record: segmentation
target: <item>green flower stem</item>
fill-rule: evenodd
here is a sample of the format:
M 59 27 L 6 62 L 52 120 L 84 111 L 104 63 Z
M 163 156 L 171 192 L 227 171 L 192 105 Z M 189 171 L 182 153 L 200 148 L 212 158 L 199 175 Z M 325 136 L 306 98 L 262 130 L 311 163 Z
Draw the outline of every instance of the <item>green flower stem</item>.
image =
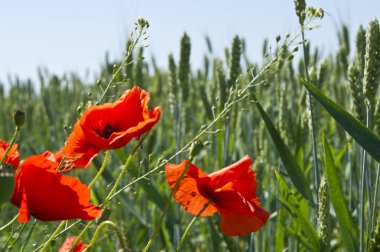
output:
M 29 240 L 37 224 L 37 220 L 35 219 L 32 226 L 29 231 L 27 236 L 24 242 L 23 241 L 22 249 L 21 247 L 20 252 L 23 252 L 24 251 Z
M 90 190 L 92 187 L 99 178 L 104 170 L 107 164 L 109 156 L 110 151 L 108 149 L 106 152 L 106 155 L 103 161 L 102 165 L 100 169 L 96 175 L 90 183 L 88 187 Z M 60 231 L 61 231 L 66 221 L 62 221 L 55 231 L 54 232 L 49 238 L 47 242 L 43 245 L 42 251 L 44 251 L 44 248 L 49 246 L 50 242 L 58 236 Z M 62 161 L 61 163 L 63 163 Z
M 10 150 L 12 147 L 14 143 L 20 132 L 20 127 L 16 126 L 16 129 L 13 136 L 5 153 L 0 162 L 0 169 L 2 169 L 2 166 L 5 161 L 6 158 L 10 151 Z
M 132 53 L 139 42 L 141 38 L 145 33 L 145 29 L 144 28 L 140 28 L 139 33 L 137 37 L 133 42 L 128 49 L 127 54 L 125 58 L 119 67 L 114 74 L 113 74 L 111 79 L 107 85 L 101 97 L 97 103 L 95 104 L 98 105 L 102 102 L 106 95 L 114 80 L 115 79 L 126 64 L 129 64 L 129 62 L 128 62 L 131 57 Z
M 66 222 L 67 221 L 61 221 L 61 222 L 54 232 L 45 243 L 41 250 L 41 252 L 43 252 L 47 251 L 48 248 L 51 242 L 61 230 L 64 226 Z
M 371 234 L 374 230 L 375 219 L 376 207 L 376 202 L 378 190 L 379 181 L 380 173 L 380 164 L 378 164 L 377 169 L 375 187 L 374 197 L 373 199 L 374 205 L 373 203 L 372 215 L 371 220 L 372 218 L 371 230 Z
M 311 91 L 307 91 L 308 95 L 309 111 L 310 113 L 312 137 L 313 157 L 314 170 L 315 176 L 315 187 L 318 192 L 318 190 L 320 181 L 319 172 L 317 150 L 316 138 L 315 125 L 314 114 L 313 109 L 312 98 L 310 92 Z M 302 43 L 304 59 L 304 64 L 306 79 L 310 83 L 310 79 L 308 71 L 308 64 L 306 54 L 305 35 L 304 31 L 304 27 L 301 27 L 301 31 Z M 317 192 L 317 203 L 318 201 L 318 194 Z
M 89 189 L 93 188 L 92 187 L 99 178 L 105 169 L 108 162 L 109 157 L 110 153 L 110 150 L 107 150 L 106 153 L 104 160 L 101 167 L 96 175 L 88 186 Z
M 17 219 L 19 215 L 19 212 L 16 216 L 15 214 L 15 217 L 10 221 L 6 224 L 0 228 L 0 232 L 1 232 L 13 224 Z
M 124 165 L 114 185 L 111 190 L 108 194 L 103 202 L 100 206 L 103 206 L 108 203 L 108 202 L 115 192 L 123 177 L 131 161 L 132 161 L 135 154 L 140 147 L 143 142 L 146 138 L 149 133 L 149 132 L 142 137 L 136 146 L 132 151 Z M 92 220 L 88 222 L 86 226 L 78 236 L 72 245 L 70 251 L 72 251 L 78 243 L 81 237 L 83 236 L 90 226 L 94 221 L 95 220 Z
M 176 182 L 176 183 L 171 191 L 169 196 L 167 200 L 166 199 L 165 207 L 162 213 L 158 223 L 155 228 L 148 242 L 143 251 L 143 252 L 147 252 L 153 241 L 155 237 L 158 233 L 162 224 L 164 218 L 168 210 L 169 210 L 171 199 L 173 197 L 174 193 L 178 187 L 180 182 L 183 178 L 189 168 L 192 161 L 194 157 L 192 156 L 190 156 L 185 168 Z
M 126 244 L 125 243 L 122 235 L 120 231 L 115 223 L 111 221 L 104 221 L 98 226 L 89 245 L 88 246 L 84 251 L 88 251 L 94 245 L 98 239 L 101 232 L 106 226 L 108 226 L 112 227 L 115 231 L 117 235 L 122 249 L 126 248 Z
M 211 203 L 211 199 L 210 201 L 208 201 L 200 211 L 192 220 L 187 227 L 182 236 L 179 244 L 176 251 L 178 252 L 181 251 L 181 248 L 185 240 L 190 229 L 197 219 L 207 208 Z

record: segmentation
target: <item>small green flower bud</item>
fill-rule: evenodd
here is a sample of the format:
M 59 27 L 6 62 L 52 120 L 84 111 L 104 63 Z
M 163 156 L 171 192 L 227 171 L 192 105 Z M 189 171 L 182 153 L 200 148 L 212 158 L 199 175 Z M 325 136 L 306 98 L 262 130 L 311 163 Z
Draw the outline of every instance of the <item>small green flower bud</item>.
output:
M 190 156 L 193 157 L 197 156 L 200 152 L 204 146 L 202 142 L 197 140 L 198 141 L 193 141 L 191 146 L 190 149 Z
M 19 127 L 23 126 L 25 122 L 25 112 L 24 112 L 20 110 L 16 110 L 13 114 L 13 116 L 16 126 Z

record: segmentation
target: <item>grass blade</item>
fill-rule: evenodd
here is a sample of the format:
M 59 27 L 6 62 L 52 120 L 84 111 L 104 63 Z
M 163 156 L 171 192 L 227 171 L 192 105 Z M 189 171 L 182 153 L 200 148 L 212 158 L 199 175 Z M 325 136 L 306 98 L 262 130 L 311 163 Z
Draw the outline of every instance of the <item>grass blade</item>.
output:
M 330 99 L 312 85 L 302 78 L 300 77 L 301 82 L 310 92 L 315 98 L 327 111 L 364 149 L 376 160 L 380 163 L 380 139 L 369 129 L 348 112 L 342 107 Z
M 315 208 L 315 202 L 314 204 L 312 193 L 309 187 L 309 184 L 305 178 L 303 173 L 295 158 L 285 144 L 280 135 L 276 129 L 268 116 L 259 103 L 254 95 L 252 94 L 253 97 L 256 102 L 255 103 L 263 119 L 277 150 L 283 163 L 292 182 L 297 189 L 308 202 Z
M 319 240 L 318 235 L 316 231 L 310 221 L 308 216 L 302 210 L 302 204 L 307 205 L 307 203 L 300 196 L 298 200 L 297 197 L 291 190 L 276 170 L 275 169 L 275 173 L 281 192 L 282 196 L 280 196 L 280 200 L 285 207 L 289 210 L 292 215 L 294 219 L 300 226 L 302 232 L 310 243 L 312 248 L 315 249 L 311 251 L 319 251 Z
M 328 143 L 324 134 L 323 136 L 324 158 L 324 163 L 326 171 L 326 175 L 330 196 L 342 234 L 343 241 L 346 247 L 347 251 L 356 251 L 355 239 L 356 237 L 352 222 L 344 197 L 342 189 L 337 172 L 332 154 Z

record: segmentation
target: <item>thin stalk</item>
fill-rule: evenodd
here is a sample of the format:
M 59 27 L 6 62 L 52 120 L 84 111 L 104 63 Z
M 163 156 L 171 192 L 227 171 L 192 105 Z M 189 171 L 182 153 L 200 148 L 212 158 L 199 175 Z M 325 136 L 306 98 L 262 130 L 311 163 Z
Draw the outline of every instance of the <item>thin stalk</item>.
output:
M 116 224 L 111 221 L 104 221 L 98 226 L 89 245 L 88 246 L 84 251 L 88 251 L 91 247 L 95 245 L 96 241 L 97 241 L 102 230 L 107 226 L 108 226 L 112 227 L 115 231 L 117 235 L 122 249 L 126 248 L 126 244 L 125 243 L 122 235 Z
M 98 105 L 101 103 L 112 84 L 114 80 L 118 75 L 125 65 L 126 64 L 127 64 L 131 56 L 134 49 L 140 40 L 140 39 L 144 34 L 144 28 L 140 28 L 139 33 L 137 37 L 133 42 L 128 49 L 127 54 L 125 58 L 119 67 L 116 71 L 112 76 L 111 80 L 110 80 L 102 94 L 101 99 L 100 97 L 99 101 L 95 104 Z
M 1 251 L 2 252 L 6 251 L 6 247 L 7 248 L 9 243 L 12 238 L 12 237 L 17 230 L 21 228 L 23 229 L 25 225 L 25 222 L 23 225 L 19 225 L 16 229 L 14 233 L 13 229 L 7 240 L 4 246 Z M 7 251 L 9 250 L 8 248 Z M 20 232 L 21 234 L 21 231 Z
M 376 177 L 375 188 L 373 201 L 372 218 L 371 216 L 372 221 L 371 228 L 371 234 L 374 231 L 375 219 L 376 206 L 377 206 L 376 202 L 378 190 L 379 181 L 380 173 L 380 164 L 378 164 L 377 169 L 377 173 Z
M 25 241 L 24 242 L 22 248 L 21 247 L 20 252 L 23 252 L 24 251 L 29 240 L 36 226 L 37 222 L 37 220 L 35 219 L 33 224 L 31 228 L 30 229 Z
M 13 219 L 6 224 L 0 228 L 0 232 L 1 232 L 13 224 L 17 219 L 19 215 L 19 213 L 16 215 L 15 215 Z
M 92 187 L 101 175 L 105 169 L 108 162 L 109 157 L 110 153 L 110 150 L 107 150 L 106 153 L 104 160 L 101 167 L 96 175 L 88 186 L 88 189 L 91 189 Z
M 365 149 L 363 147 L 362 152 L 362 169 L 361 180 L 360 201 L 360 207 L 361 207 L 359 219 L 360 227 L 360 236 L 359 251 L 362 252 L 364 251 L 364 196 L 364 190 L 366 178 L 367 169 L 366 160 L 367 153 Z M 369 121 L 370 115 L 368 106 L 366 106 L 366 126 L 369 127 Z M 370 195 L 368 195 L 368 199 L 370 199 Z
M 195 217 L 194 217 L 187 227 L 182 236 L 179 244 L 176 251 L 178 252 L 181 251 L 182 246 L 192 226 L 200 215 L 205 211 L 210 204 L 211 203 L 211 199 L 210 201 L 208 201 Z
M 164 218 L 168 210 L 169 210 L 171 199 L 173 197 L 174 193 L 178 187 L 180 182 L 183 178 L 187 171 L 190 166 L 191 163 L 194 157 L 190 156 L 185 168 L 176 182 L 176 183 L 171 191 L 169 196 L 166 201 L 165 207 L 162 213 L 158 223 L 155 228 L 148 242 L 143 251 L 143 252 L 147 252 L 152 243 L 154 239 L 158 233 L 162 224 Z
M 315 185 L 316 190 L 318 190 L 320 181 L 319 174 L 319 170 L 317 158 L 317 151 L 316 140 L 315 125 L 313 113 L 312 97 L 309 91 L 307 91 L 308 93 L 308 98 L 309 108 L 311 123 L 312 137 L 313 155 L 313 159 L 315 178 Z M 306 54 L 305 38 L 304 31 L 304 27 L 301 27 L 302 31 L 301 33 L 302 39 L 302 43 L 304 59 L 304 65 L 306 78 L 309 83 L 310 79 L 308 71 L 308 64 Z M 317 195 L 317 203 L 318 201 L 318 193 Z
M 103 206 L 108 203 L 109 200 L 111 199 L 120 183 L 131 161 L 132 161 L 135 154 L 140 147 L 142 143 L 146 138 L 149 132 L 142 137 L 136 146 L 132 151 L 124 165 L 114 185 L 111 190 L 106 197 L 103 202 L 100 206 Z M 70 251 L 72 251 L 78 243 L 80 239 L 86 232 L 90 226 L 94 221 L 95 220 L 90 220 L 80 234 L 78 235 L 71 248 Z
M 21 229 L 19 233 L 18 234 L 17 238 L 13 240 L 13 241 L 10 245 L 9 247 L 11 247 L 20 239 L 25 228 L 27 224 L 28 223 L 23 223 L 21 227 Z
M 48 248 L 51 242 L 61 230 L 64 226 L 66 221 L 61 221 L 61 222 L 54 232 L 45 243 L 41 250 L 41 252 L 43 252 L 47 251 Z
M 16 129 L 12 138 L 7 149 L 0 162 L 0 169 L 2 169 L 2 165 L 4 164 L 6 158 L 10 151 L 10 150 L 12 147 L 14 143 L 20 132 L 20 127 L 16 126 Z
M 75 222 L 69 226 L 68 225 L 65 229 L 61 231 L 52 238 L 54 239 L 58 237 L 64 233 L 69 230 L 76 225 L 82 221 L 80 220 L 79 220 Z M 40 250 L 46 243 L 46 242 L 42 244 L 32 251 L 35 252 L 36 252 Z
M 88 187 L 90 190 L 92 187 L 101 175 L 105 168 L 108 161 L 110 151 L 108 149 L 106 152 L 106 155 L 103 161 L 102 165 L 100 169 L 96 175 L 90 183 Z M 54 232 L 49 238 L 48 241 L 43 244 L 43 248 L 42 251 L 44 251 L 44 247 L 46 249 L 49 245 L 51 241 L 52 240 L 56 238 L 59 234 L 58 233 L 60 232 L 64 225 L 67 221 L 61 221 L 60 225 L 57 228 Z

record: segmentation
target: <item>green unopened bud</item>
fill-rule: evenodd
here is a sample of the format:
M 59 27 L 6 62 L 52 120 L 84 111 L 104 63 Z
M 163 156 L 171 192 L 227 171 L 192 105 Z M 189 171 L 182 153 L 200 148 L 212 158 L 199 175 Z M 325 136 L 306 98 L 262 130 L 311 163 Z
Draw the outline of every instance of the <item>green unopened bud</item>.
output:
M 204 146 L 202 142 L 197 140 L 195 141 L 193 141 L 191 146 L 190 149 L 190 157 L 194 157 L 198 155 L 203 148 Z
M 0 206 L 4 203 L 9 201 L 11 199 L 13 192 L 15 183 L 14 181 L 14 177 L 15 173 L 13 165 L 3 164 L 0 170 Z
M 19 127 L 23 126 L 25 122 L 25 112 L 24 112 L 20 110 L 16 110 L 13 114 L 13 116 L 16 126 Z
M 305 14 L 306 4 L 305 0 L 296 0 L 294 1 L 295 5 L 296 13 L 299 19 L 299 22 L 301 26 L 303 26 L 305 19 Z

